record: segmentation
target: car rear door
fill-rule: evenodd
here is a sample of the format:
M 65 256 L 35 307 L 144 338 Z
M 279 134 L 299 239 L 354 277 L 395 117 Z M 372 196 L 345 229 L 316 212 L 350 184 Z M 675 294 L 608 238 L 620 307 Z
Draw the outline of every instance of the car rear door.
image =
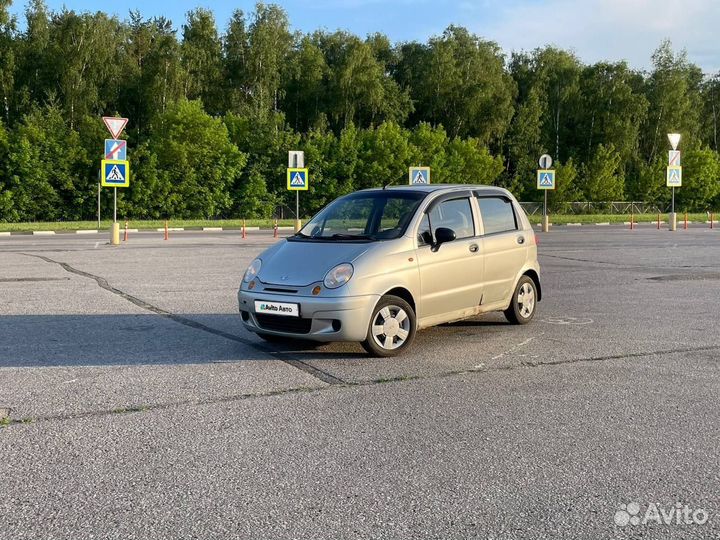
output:
M 421 288 L 419 317 L 424 318 L 462 311 L 479 305 L 482 294 L 482 281 L 483 263 L 477 226 L 470 193 L 464 192 L 460 195 L 452 195 L 433 202 L 422 219 L 418 231 L 418 247 L 417 251 Z M 456 240 L 434 247 L 435 232 L 440 226 L 452 229 L 456 235 Z
M 483 306 L 509 299 L 518 273 L 526 263 L 528 242 L 532 240 L 531 236 L 522 230 L 522 221 L 515 211 L 512 200 L 508 197 L 501 194 L 485 194 L 476 191 L 477 200 L 480 211 L 481 222 L 483 226 L 482 247 L 484 254 L 484 281 Z

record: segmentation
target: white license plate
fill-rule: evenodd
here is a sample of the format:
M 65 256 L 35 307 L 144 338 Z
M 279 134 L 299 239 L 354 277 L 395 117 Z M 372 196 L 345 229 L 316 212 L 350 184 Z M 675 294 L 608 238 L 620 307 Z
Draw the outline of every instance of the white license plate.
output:
M 255 309 L 256 313 L 271 314 L 275 315 L 300 317 L 299 304 L 262 301 L 255 300 Z

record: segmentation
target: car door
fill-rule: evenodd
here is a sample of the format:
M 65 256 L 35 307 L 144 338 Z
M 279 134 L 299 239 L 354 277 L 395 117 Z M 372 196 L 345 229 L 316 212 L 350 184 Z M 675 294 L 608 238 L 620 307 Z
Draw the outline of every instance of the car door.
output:
M 480 192 L 476 193 L 483 228 L 482 247 L 484 254 L 484 289 L 483 306 L 506 301 L 510 296 L 515 285 L 515 279 L 525 263 L 527 256 L 527 236 L 521 228 L 521 221 L 515 212 L 512 201 L 507 197 L 500 195 L 484 195 Z
M 476 222 L 471 201 L 468 195 L 441 199 L 432 203 L 421 220 L 417 233 L 418 237 L 418 247 L 417 251 L 420 280 L 420 318 L 425 319 L 458 312 L 476 307 L 480 304 L 482 293 L 483 260 L 480 250 L 480 240 L 477 236 Z M 457 239 L 435 246 L 435 232 L 440 227 L 452 228 Z

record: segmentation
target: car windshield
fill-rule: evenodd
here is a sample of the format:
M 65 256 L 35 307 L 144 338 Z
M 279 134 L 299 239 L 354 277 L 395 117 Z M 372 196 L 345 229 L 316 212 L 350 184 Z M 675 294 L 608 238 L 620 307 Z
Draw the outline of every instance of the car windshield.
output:
M 385 190 L 376 192 L 360 192 L 337 199 L 325 208 L 306 224 L 294 238 L 327 241 L 371 241 L 397 238 L 403 234 L 425 194 L 421 192 L 403 192 Z

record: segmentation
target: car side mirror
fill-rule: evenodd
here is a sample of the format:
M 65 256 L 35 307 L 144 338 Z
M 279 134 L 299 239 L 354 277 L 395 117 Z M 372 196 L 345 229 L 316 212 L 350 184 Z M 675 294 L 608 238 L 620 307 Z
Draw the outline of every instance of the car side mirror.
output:
M 454 241 L 456 238 L 456 233 L 452 229 L 444 227 L 439 227 L 435 232 L 435 243 L 434 248 L 435 250 L 439 249 L 440 245 L 444 243 Z

